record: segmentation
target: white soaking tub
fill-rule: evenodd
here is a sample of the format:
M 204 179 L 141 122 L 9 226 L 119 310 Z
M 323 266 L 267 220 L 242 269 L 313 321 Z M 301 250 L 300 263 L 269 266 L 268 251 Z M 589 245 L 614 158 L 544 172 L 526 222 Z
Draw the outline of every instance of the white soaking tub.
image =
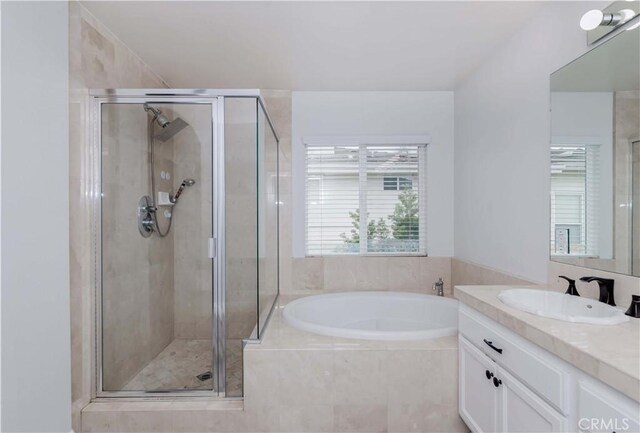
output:
M 457 334 L 458 300 L 430 295 L 400 292 L 342 292 L 304 297 L 291 302 L 285 306 L 283 313 L 284 320 L 291 326 L 302 330 L 324 335 L 347 338 L 374 340 L 424 340 Z

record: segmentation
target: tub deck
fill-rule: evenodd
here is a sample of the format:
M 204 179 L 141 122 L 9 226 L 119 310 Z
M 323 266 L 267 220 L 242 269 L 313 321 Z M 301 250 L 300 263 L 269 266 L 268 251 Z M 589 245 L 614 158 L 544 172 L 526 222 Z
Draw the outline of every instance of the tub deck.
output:
M 404 432 L 413 431 L 468 432 L 467 428 L 458 415 L 458 381 L 457 377 L 458 353 L 457 335 L 425 340 L 403 341 L 381 341 L 350 339 L 319 335 L 293 328 L 283 321 L 282 312 L 285 305 L 300 296 L 281 296 L 260 344 L 248 344 L 244 350 L 245 385 L 245 409 L 261 412 L 267 411 L 279 414 L 277 422 L 279 431 L 321 431 L 330 432 L 367 431 Z

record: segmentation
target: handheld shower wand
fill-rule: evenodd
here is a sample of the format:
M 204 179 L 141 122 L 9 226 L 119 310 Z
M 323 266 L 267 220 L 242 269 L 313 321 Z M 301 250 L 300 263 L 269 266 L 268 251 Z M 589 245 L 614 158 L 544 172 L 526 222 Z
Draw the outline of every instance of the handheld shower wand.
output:
M 186 187 L 190 187 L 194 185 L 196 183 L 194 179 L 193 179 L 187 178 L 189 179 L 184 179 L 174 196 L 171 198 L 172 203 L 176 204 L 178 200 L 185 188 Z

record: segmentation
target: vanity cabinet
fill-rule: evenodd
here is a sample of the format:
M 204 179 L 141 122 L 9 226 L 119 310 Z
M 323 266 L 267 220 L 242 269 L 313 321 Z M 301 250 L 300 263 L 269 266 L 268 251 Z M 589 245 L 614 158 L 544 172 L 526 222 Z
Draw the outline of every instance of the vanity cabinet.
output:
M 497 390 L 491 380 L 497 369 L 496 364 L 467 341 L 464 337 L 459 337 L 459 405 L 460 415 L 474 432 L 497 432 L 499 397 Z
M 567 430 L 567 418 L 559 413 L 506 371 L 499 369 L 498 374 L 501 382 L 500 389 L 501 394 L 499 411 L 500 415 L 500 429 L 495 431 L 514 432 L 563 432 Z
M 584 378 L 578 381 L 577 401 L 578 405 L 578 427 L 580 432 L 589 433 L 609 433 L 640 432 L 640 425 L 634 416 L 640 416 L 640 408 L 620 398 L 597 381 Z
M 460 355 L 460 378 L 459 382 L 460 414 L 472 431 L 479 432 L 561 432 L 566 430 L 566 419 L 538 397 L 519 381 L 461 336 L 459 340 Z
M 476 433 L 487 432 L 558 432 L 609 433 L 640 432 L 638 421 L 640 414 L 640 404 L 574 367 L 482 314 L 461 304 L 459 311 L 459 413 L 469 428 Z

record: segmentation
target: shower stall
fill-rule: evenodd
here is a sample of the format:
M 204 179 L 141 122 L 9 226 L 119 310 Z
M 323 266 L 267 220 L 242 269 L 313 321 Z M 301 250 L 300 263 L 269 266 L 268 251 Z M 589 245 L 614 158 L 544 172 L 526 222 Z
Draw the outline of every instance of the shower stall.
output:
M 236 90 L 116 89 L 90 92 L 91 147 L 88 177 L 92 199 L 95 300 L 95 397 L 204 396 L 241 397 L 243 386 L 242 355 L 244 345 L 260 341 L 279 292 L 279 139 L 259 90 Z

